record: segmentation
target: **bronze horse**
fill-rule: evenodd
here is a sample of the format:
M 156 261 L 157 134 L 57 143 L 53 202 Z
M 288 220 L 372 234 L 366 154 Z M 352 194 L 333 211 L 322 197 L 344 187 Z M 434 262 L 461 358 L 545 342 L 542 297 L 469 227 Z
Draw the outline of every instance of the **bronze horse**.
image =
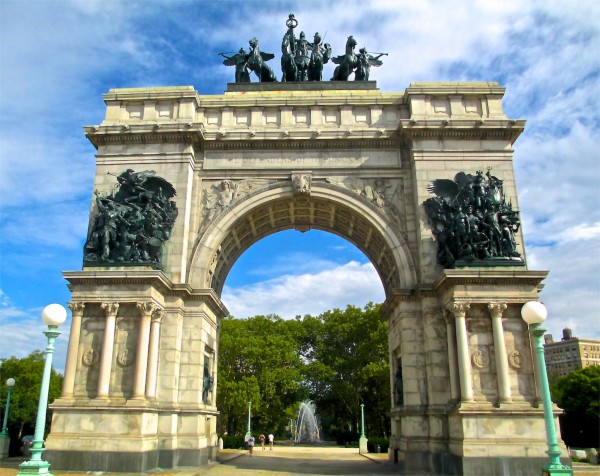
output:
M 256 74 L 260 82 L 272 82 L 276 81 L 275 75 L 271 68 L 265 63 L 275 57 L 273 54 L 260 52 L 257 38 L 254 38 L 249 41 L 250 51 L 248 56 L 247 67 Z
M 346 44 L 345 55 L 332 58 L 333 62 L 338 65 L 335 69 L 331 80 L 336 81 L 347 81 L 350 75 L 358 65 L 358 59 L 353 49 L 356 47 L 357 43 L 353 36 L 349 36 Z
M 283 36 L 282 45 L 282 50 L 281 67 L 283 75 L 281 80 L 282 82 L 297 81 L 298 79 L 298 70 L 295 59 L 290 42 L 290 38 L 288 34 Z

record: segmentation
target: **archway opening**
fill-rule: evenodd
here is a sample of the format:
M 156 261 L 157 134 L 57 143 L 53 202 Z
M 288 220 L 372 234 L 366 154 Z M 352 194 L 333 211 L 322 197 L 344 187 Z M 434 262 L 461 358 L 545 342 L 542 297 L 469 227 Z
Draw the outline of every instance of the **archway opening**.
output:
M 299 409 L 308 402 L 316 405 L 315 427 L 308 439 L 313 445 L 324 441 L 357 444 L 361 433 L 361 403 L 366 404 L 366 432 L 384 438 L 389 435 L 389 379 L 387 329 L 378 312 L 375 304 L 384 302 L 385 293 L 381 279 L 368 257 L 355 245 L 332 233 L 316 230 L 301 233 L 295 230 L 285 230 L 264 237 L 244 251 L 231 267 L 224 283 L 222 299 L 232 315 L 221 323 L 218 403 L 220 432 L 239 436 L 246 431 L 245 410 L 251 412 L 251 431 L 254 437 L 274 433 L 278 439 L 301 442 L 306 429 Z M 239 444 L 233 436 L 226 442 L 232 445 Z
M 385 299 L 385 292 L 379 276 L 366 255 L 350 242 L 334 234 L 318 230 L 301 233 L 295 230 L 285 230 L 266 237 L 254 244 L 241 255 L 228 273 L 221 298 L 232 315 L 238 318 L 243 318 L 258 315 L 276 314 L 286 319 L 305 314 L 317 315 L 333 308 L 344 308 L 349 304 L 362 307 L 369 302 L 382 303 Z

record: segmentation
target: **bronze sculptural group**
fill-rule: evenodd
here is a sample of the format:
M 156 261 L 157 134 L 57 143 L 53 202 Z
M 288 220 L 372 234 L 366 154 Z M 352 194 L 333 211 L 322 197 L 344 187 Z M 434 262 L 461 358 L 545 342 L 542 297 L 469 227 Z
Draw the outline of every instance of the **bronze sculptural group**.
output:
M 348 37 L 344 55 L 333 57 L 330 43 L 323 43 L 323 38 L 316 32 L 312 44 L 307 40 L 304 31 L 300 33 L 299 38 L 295 37 L 294 30 L 298 24 L 294 14 L 290 14 L 286 22 L 287 30 L 283 37 L 281 46 L 282 54 L 281 60 L 282 82 L 322 81 L 323 67 L 331 59 L 337 65 L 331 81 L 347 81 L 354 72 L 354 81 L 368 81 L 371 66 L 382 66 L 382 61 L 378 58 L 388 54 L 384 53 L 369 54 L 365 48 L 361 48 L 358 55 L 354 52 L 357 42 L 352 36 Z M 250 72 L 254 72 L 259 82 L 273 82 L 277 80 L 273 71 L 266 63 L 275 57 L 272 53 L 259 52 L 258 39 L 254 38 L 249 41 L 250 49 L 249 54 L 242 48 L 236 54 L 226 53 L 218 53 L 225 58 L 222 64 L 236 67 L 235 82 L 240 83 L 250 82 Z
M 116 192 L 102 196 L 96 191 L 96 209 L 89 235 L 84 247 L 84 262 L 89 265 L 109 263 L 116 264 L 143 264 L 158 266 L 161 260 L 162 244 L 169 239 L 178 212 L 175 202 L 170 200 L 176 193 L 172 185 L 164 179 L 155 175 L 155 171 L 134 172 L 131 168 L 117 176 L 118 188 Z
M 475 175 L 460 172 L 456 174 L 454 180 L 438 179 L 429 184 L 428 191 L 434 193 L 437 197 L 426 199 L 424 206 L 432 227 L 432 231 L 438 243 L 437 262 L 446 268 L 453 268 L 457 266 L 520 265 L 524 262 L 516 249 L 515 234 L 520 228 L 519 212 L 512 209 L 512 204 L 505 201 L 502 180 L 492 175 L 489 168 L 484 176 L 483 171 L 477 171 Z

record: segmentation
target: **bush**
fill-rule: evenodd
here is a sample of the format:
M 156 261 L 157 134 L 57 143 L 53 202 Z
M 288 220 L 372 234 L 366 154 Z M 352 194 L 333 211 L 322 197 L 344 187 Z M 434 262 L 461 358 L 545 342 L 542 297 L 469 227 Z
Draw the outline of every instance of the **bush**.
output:
M 358 439 L 360 435 L 356 433 L 352 432 L 339 431 L 335 433 L 336 443 L 339 445 L 347 445 L 352 442 L 357 442 Z
M 369 452 L 375 453 L 377 444 L 380 448 L 380 453 L 387 453 L 389 446 L 389 439 L 384 437 L 372 437 L 368 439 L 367 447 Z
M 245 449 L 245 444 L 246 446 L 245 440 L 243 435 L 227 435 L 222 437 L 223 441 L 223 449 Z

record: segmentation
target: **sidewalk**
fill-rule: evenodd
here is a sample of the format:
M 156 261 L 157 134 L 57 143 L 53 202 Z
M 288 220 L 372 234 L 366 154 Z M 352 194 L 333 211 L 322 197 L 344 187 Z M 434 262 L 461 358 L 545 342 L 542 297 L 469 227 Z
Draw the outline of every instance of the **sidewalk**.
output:
M 158 469 L 150 471 L 146 474 L 157 476 L 199 476 L 207 473 L 212 474 L 216 470 L 218 474 L 244 474 L 245 459 L 248 455 L 248 451 L 244 450 L 226 449 L 220 452 L 215 462 L 203 467 L 183 467 L 172 469 Z M 19 465 L 28 458 L 21 457 L 13 457 L 0 460 L 0 476 L 14 476 L 18 473 Z M 388 455 L 384 453 L 370 453 L 359 455 L 353 452 L 345 457 L 362 458 L 381 464 L 382 472 L 387 474 L 393 467 L 388 461 Z M 600 476 L 600 466 L 583 463 L 573 463 L 574 476 Z M 141 473 L 112 473 L 72 472 L 53 471 L 54 476 L 86 476 L 102 474 L 108 476 L 112 474 L 116 476 L 139 476 Z M 256 456 L 282 456 L 281 453 L 286 453 L 288 457 L 301 457 L 301 454 L 288 454 L 296 451 L 280 447 L 274 452 Z M 307 457 L 311 456 L 334 460 L 340 457 L 333 454 L 326 456 L 314 454 L 310 455 L 311 450 L 296 448 L 301 453 L 310 453 L 303 456 Z M 241 457 L 245 457 L 242 464 L 238 464 L 236 460 Z M 330 460 L 329 464 L 342 464 L 341 460 L 335 462 Z M 331 453 L 338 453 L 338 451 L 331 451 Z

